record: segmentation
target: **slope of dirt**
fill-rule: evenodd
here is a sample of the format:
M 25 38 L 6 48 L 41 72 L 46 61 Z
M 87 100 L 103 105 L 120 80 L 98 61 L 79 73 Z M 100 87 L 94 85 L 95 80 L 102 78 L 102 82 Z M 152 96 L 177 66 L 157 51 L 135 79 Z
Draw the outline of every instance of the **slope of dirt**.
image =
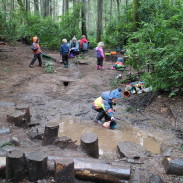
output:
M 91 105 L 94 99 L 100 95 L 102 91 L 110 90 L 113 83 L 109 80 L 115 78 L 120 72 L 109 70 L 113 63 L 111 62 L 104 62 L 105 70 L 96 70 L 96 60 L 94 51 L 91 49 L 84 59 L 79 58 L 79 62 L 85 64 L 79 64 L 77 59 L 70 59 L 70 66 L 67 70 L 60 62 L 60 57 L 59 52 L 55 52 L 47 50 L 46 53 L 55 58 L 58 62 L 53 62 L 56 71 L 52 74 L 45 72 L 43 67 L 38 67 L 38 62 L 34 63 L 34 68 L 29 68 L 28 66 L 33 56 L 31 52 L 30 46 L 18 42 L 15 47 L 8 45 L 0 45 L 0 48 L 8 50 L 10 52 L 0 52 L 0 112 L 0 126 L 10 126 L 12 132 L 8 135 L 1 135 L 1 139 L 7 139 L 15 136 L 19 139 L 24 139 L 21 144 L 23 148 L 26 152 L 30 152 L 34 150 L 41 150 L 50 155 L 66 155 L 71 156 L 84 157 L 85 153 L 70 150 L 66 153 L 58 148 L 48 147 L 41 147 L 39 141 L 34 142 L 29 140 L 26 133 L 32 129 L 23 129 L 16 127 L 12 124 L 8 124 L 6 120 L 6 116 L 13 111 L 14 107 L 10 104 L 26 104 L 30 107 L 32 124 L 38 122 L 43 128 L 46 122 L 59 120 L 67 116 L 72 116 L 82 122 L 89 123 L 93 123 L 96 113 L 91 109 Z M 151 95 L 147 95 L 147 99 L 141 104 L 143 97 L 143 95 L 135 95 L 128 99 L 122 98 L 118 105 L 124 109 L 121 113 L 120 109 L 117 113 L 118 120 L 119 119 L 148 132 L 152 134 L 167 147 L 173 147 L 171 153 L 179 156 L 183 151 L 179 148 L 182 142 L 181 138 L 175 136 L 181 136 L 179 129 L 183 129 L 183 98 L 177 97 L 172 99 L 162 95 L 157 95 L 151 98 Z M 135 165 L 141 172 L 145 172 L 144 180 L 151 174 L 160 175 L 165 182 L 178 182 L 179 178 L 175 176 L 170 176 L 166 175 L 161 163 L 163 157 L 160 155 L 154 155 L 149 159 L 145 159 L 142 165 Z M 128 100 L 132 100 L 131 105 L 139 110 L 131 113 L 125 112 L 125 106 Z M 139 108 L 142 104 L 146 107 L 143 111 Z M 118 87 L 124 88 L 124 85 L 118 85 Z M 122 123 L 119 128 L 124 129 Z M 125 72 L 121 74 L 124 77 Z M 152 99 L 149 103 L 149 97 Z M 126 72 L 129 72 L 127 67 Z M 66 81 L 67 86 L 64 85 Z M 45 63 L 46 59 L 43 58 Z

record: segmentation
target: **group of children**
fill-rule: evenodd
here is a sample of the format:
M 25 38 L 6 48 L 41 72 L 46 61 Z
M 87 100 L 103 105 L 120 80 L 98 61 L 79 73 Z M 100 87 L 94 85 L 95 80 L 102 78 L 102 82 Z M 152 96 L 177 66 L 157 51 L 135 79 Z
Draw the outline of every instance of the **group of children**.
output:
M 101 96 L 99 97 L 93 102 L 92 109 L 98 112 L 97 116 L 95 121 L 100 124 L 101 124 L 105 127 L 115 129 L 117 126 L 114 115 L 115 110 L 114 107 L 119 99 L 121 98 L 121 94 L 122 90 L 120 87 L 119 89 L 108 91 L 103 92 Z M 69 46 L 66 39 L 63 39 L 60 48 L 60 55 L 62 56 L 62 60 L 65 68 L 68 68 L 68 62 L 69 56 L 72 57 L 79 55 L 80 52 L 84 53 L 87 51 L 88 47 L 88 41 L 84 35 L 83 35 L 81 40 L 79 42 L 74 36 L 73 38 L 70 42 Z M 42 54 L 39 43 L 39 41 L 38 37 L 33 37 L 32 51 L 33 51 L 34 56 L 32 60 L 29 65 L 32 69 L 32 67 L 37 58 L 39 62 L 39 66 L 42 66 L 42 58 L 41 54 Z M 103 65 L 104 55 L 104 50 L 103 52 L 104 43 L 99 41 L 98 45 L 95 50 L 96 51 L 97 63 L 97 70 L 102 70 L 104 69 Z M 124 67 L 124 62 L 122 57 L 118 57 L 117 62 L 110 68 L 111 70 L 115 69 L 121 71 L 119 70 L 124 70 L 125 66 Z M 102 118 L 106 118 L 105 119 L 102 123 Z

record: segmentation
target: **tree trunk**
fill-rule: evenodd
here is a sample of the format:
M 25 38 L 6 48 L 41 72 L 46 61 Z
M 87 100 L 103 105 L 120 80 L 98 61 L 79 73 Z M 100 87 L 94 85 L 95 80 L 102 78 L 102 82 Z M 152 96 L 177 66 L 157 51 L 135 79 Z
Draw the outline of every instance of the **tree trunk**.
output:
M 101 38 L 103 30 L 102 31 L 103 24 L 102 20 L 103 8 L 103 0 L 98 0 L 97 3 L 97 36 L 96 41 L 99 42 L 101 41 Z
M 65 0 L 63 0 L 62 7 L 62 15 L 66 14 L 65 13 Z
M 113 0 L 110 0 L 110 22 L 112 22 L 112 18 L 113 6 Z
M 82 13 L 81 17 L 82 15 L 82 29 L 81 27 L 82 31 L 82 35 L 85 35 L 87 37 L 86 23 L 86 0 L 82 0 L 82 10 L 81 15 Z
M 38 13 L 39 11 L 39 7 L 38 0 L 34 0 L 34 13 Z
M 69 0 L 65 0 L 65 14 L 69 9 Z
M 138 10 L 140 6 L 140 5 L 139 1 L 141 0 L 133 0 L 133 17 L 134 31 L 138 31 L 137 30 L 139 27 L 139 23 Z
M 26 0 L 26 10 L 27 12 L 30 11 L 30 0 Z

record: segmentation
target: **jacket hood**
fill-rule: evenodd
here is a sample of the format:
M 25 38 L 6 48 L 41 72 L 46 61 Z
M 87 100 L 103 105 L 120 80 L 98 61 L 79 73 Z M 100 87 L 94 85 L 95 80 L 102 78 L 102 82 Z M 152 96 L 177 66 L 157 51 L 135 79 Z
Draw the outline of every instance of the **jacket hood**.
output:
M 117 90 L 103 92 L 101 96 L 104 100 L 109 100 L 117 98 L 116 99 L 122 98 L 121 97 L 121 93 L 122 89 L 120 87 L 119 89 L 115 89 Z
M 123 58 L 122 57 L 118 57 L 117 60 L 119 62 L 123 63 Z
M 39 41 L 38 37 L 34 37 L 32 38 L 33 42 L 34 43 L 38 43 L 38 39 Z

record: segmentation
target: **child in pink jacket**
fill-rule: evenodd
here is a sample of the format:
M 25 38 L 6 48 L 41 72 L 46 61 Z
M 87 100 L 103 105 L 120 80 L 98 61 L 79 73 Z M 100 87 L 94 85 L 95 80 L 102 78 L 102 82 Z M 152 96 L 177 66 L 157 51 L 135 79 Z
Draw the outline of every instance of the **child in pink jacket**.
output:
M 104 53 L 103 49 L 104 43 L 103 42 L 99 42 L 98 45 L 95 50 L 96 50 L 97 62 L 97 70 L 102 70 L 105 68 L 103 67 Z

